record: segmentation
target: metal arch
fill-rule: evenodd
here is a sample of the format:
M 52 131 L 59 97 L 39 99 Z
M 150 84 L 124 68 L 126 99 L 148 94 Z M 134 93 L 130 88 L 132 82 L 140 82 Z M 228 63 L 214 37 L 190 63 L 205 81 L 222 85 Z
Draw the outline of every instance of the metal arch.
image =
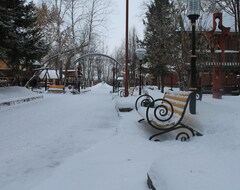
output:
M 101 56 L 106 57 L 112 60 L 118 64 L 121 68 L 123 67 L 117 60 L 105 54 L 97 53 L 88 53 L 90 54 L 85 54 L 80 57 L 76 60 L 75 60 L 73 64 L 75 65 L 76 64 L 82 59 L 86 57 L 95 56 Z

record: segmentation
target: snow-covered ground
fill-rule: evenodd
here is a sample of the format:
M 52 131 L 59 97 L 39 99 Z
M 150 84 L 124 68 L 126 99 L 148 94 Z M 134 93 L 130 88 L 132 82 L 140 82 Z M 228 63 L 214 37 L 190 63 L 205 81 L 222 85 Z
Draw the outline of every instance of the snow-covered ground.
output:
M 43 94 L 44 98 L 25 103 L 9 106 L 0 106 L 0 190 L 7 190 L 111 190 L 147 190 L 147 173 L 149 174 L 158 190 L 240 190 L 240 137 L 240 96 L 225 96 L 220 100 L 212 99 L 211 95 L 204 95 L 202 101 L 197 101 L 197 114 L 193 116 L 186 115 L 187 121 L 204 134 L 204 136 L 192 138 L 190 142 L 180 142 L 170 138 L 159 142 L 149 141 L 148 137 L 154 132 L 147 124 L 137 122 L 140 118 L 136 111 L 126 112 L 117 112 L 116 107 L 133 107 L 137 96 L 122 98 L 110 93 L 112 87 L 105 84 L 98 84 L 85 93 L 74 95 L 70 93 L 62 94 Z M 7 101 L 24 95 L 24 97 L 33 96 L 32 92 L 25 89 L 16 88 L 11 92 L 6 93 L 6 89 L 0 88 L 0 101 Z M 162 97 L 161 93 L 156 90 L 148 90 L 153 97 Z

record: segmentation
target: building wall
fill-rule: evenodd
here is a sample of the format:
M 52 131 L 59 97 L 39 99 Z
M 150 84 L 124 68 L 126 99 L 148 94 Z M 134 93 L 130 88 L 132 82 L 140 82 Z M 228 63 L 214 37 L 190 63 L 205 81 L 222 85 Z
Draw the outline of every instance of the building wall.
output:
M 0 60 L 0 70 L 9 70 L 9 68 L 6 63 L 2 60 Z
M 206 55 L 202 55 L 205 57 L 205 62 L 201 63 L 198 67 L 199 78 L 198 79 L 199 84 L 197 84 L 203 88 L 212 88 L 213 82 L 213 77 L 217 78 L 217 80 L 221 83 L 220 87 L 223 91 L 224 94 L 228 94 L 232 91 L 238 89 L 240 84 L 239 78 L 240 76 L 240 55 L 238 47 L 238 36 L 234 33 L 230 33 L 228 37 L 225 38 L 225 50 L 223 56 L 222 55 L 222 51 L 220 50 L 220 46 L 217 46 L 214 50 L 214 54 L 210 53 L 210 49 L 209 51 Z M 219 43 L 220 41 L 220 37 L 221 33 L 219 32 L 214 33 L 214 34 L 218 40 Z M 217 72 L 221 73 L 214 76 L 214 71 L 213 73 L 214 68 Z

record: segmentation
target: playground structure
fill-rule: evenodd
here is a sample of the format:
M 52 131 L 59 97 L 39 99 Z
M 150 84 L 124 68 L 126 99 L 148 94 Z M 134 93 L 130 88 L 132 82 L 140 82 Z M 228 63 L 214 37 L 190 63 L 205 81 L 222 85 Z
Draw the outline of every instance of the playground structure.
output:
M 86 58 L 93 57 L 103 57 L 107 58 L 111 60 L 112 67 L 114 70 L 112 68 L 113 73 L 113 90 L 114 92 L 114 87 L 117 86 L 117 83 L 116 83 L 118 75 L 117 76 L 117 72 L 120 68 L 121 71 L 123 69 L 122 65 L 116 60 L 113 58 L 107 55 L 99 53 L 87 53 L 89 54 L 85 54 L 76 59 L 72 64 L 73 65 L 75 65 L 73 72 L 74 73 L 76 73 L 72 76 L 75 78 L 76 84 L 73 84 L 74 88 L 76 88 L 80 93 L 81 83 L 80 85 L 82 78 L 83 74 L 82 73 L 83 66 L 81 61 Z M 40 76 L 40 75 L 45 69 L 45 73 L 43 77 L 44 84 L 45 90 L 47 90 L 49 85 L 56 85 L 54 84 L 49 84 L 49 79 L 51 78 L 49 74 L 49 67 L 48 69 L 50 59 L 49 59 L 43 63 L 40 68 L 33 70 L 35 71 L 33 75 L 25 85 L 25 87 L 29 87 L 29 84 L 35 79 Z M 64 83 L 65 84 L 61 84 L 61 82 L 58 82 L 60 85 L 65 85 L 66 79 Z M 65 73 L 65 77 L 67 78 L 67 73 Z M 57 70 L 56 73 L 58 73 Z

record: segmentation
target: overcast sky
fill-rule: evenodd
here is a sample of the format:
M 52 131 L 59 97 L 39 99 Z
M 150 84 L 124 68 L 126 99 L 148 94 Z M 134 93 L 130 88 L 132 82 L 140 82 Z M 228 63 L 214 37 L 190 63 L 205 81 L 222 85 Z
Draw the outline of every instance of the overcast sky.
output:
M 110 51 L 114 51 L 115 47 L 119 47 L 124 39 L 125 39 L 126 21 L 126 0 L 112 0 L 113 7 L 113 11 L 111 15 L 110 14 L 111 19 L 110 17 L 109 27 L 108 25 L 109 30 L 107 35 L 106 42 L 109 47 L 109 53 L 113 53 Z M 129 30 L 134 27 L 136 28 L 136 31 L 139 38 L 142 39 L 143 35 L 144 26 L 143 25 L 142 20 L 144 16 L 144 11 L 143 4 L 144 0 L 129 0 Z
M 119 47 L 124 39 L 125 39 L 126 19 L 126 0 L 111 0 L 112 7 L 109 9 L 113 10 L 109 16 L 109 20 L 107 28 L 108 29 L 106 33 L 105 34 L 105 42 L 109 49 L 109 53 L 115 52 L 114 51 L 115 47 Z M 130 29 L 134 26 L 135 26 L 139 38 L 141 39 L 143 36 L 143 28 L 142 19 L 144 15 L 143 2 L 149 0 L 129 0 L 129 29 Z M 40 0 L 27 0 L 28 2 L 32 1 L 38 4 L 42 1 Z
M 109 49 L 108 54 L 110 54 L 114 53 L 115 49 L 121 46 L 122 42 L 125 40 L 126 20 L 126 0 L 111 0 L 112 4 L 111 10 L 112 10 L 111 14 L 109 16 L 109 22 L 107 22 L 107 29 L 108 29 L 105 34 L 104 41 L 105 39 L 105 44 Z M 144 17 L 146 10 L 146 6 L 143 6 L 144 2 L 148 2 L 150 0 L 128 0 L 129 2 L 129 30 L 135 27 L 136 29 L 137 36 L 141 39 L 143 39 L 144 27 L 142 21 Z M 223 18 L 223 25 L 233 27 L 233 25 L 229 25 L 229 18 L 226 18 L 226 16 L 224 13 Z M 32 0 L 35 2 L 41 2 L 41 0 Z M 181 0 L 184 1 L 188 1 L 186 0 Z M 210 19 L 211 21 L 211 16 Z

